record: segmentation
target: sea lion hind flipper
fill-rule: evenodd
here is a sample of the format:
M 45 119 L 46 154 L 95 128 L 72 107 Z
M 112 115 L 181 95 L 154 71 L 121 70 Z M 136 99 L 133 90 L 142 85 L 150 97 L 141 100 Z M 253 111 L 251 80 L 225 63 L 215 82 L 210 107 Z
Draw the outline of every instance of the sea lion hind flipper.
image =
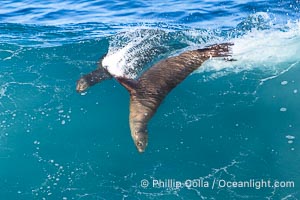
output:
M 130 92 L 128 93 L 132 93 L 137 88 L 138 82 L 137 80 L 131 79 L 124 77 L 116 77 L 116 80 L 122 85 Z
M 202 49 L 198 49 L 199 52 L 203 52 L 204 54 L 208 53 L 210 57 L 227 57 L 232 55 L 231 48 L 234 44 L 232 43 L 222 43 L 220 44 L 216 44 L 208 46 Z

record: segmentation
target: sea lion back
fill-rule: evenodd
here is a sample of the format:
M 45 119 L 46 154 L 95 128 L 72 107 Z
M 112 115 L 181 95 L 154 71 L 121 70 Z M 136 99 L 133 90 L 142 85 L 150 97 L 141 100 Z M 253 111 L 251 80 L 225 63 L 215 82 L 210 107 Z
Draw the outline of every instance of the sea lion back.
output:
M 220 57 L 229 56 L 229 49 L 232 44 L 230 43 L 219 44 L 210 46 L 205 48 L 189 51 L 184 52 L 177 56 L 171 57 L 161 61 L 156 64 L 149 69 L 143 74 L 142 74 L 138 80 L 138 95 L 144 96 L 142 93 L 152 95 L 158 95 L 157 98 L 163 98 L 174 88 L 180 83 L 190 74 L 202 65 L 202 63 L 212 57 Z

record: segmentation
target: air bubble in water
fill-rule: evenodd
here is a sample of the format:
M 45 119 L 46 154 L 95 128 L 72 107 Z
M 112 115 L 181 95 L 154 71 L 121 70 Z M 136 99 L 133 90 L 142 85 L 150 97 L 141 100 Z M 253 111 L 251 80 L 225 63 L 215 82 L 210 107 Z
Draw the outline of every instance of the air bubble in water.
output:
M 286 112 L 287 110 L 287 108 L 283 107 L 281 108 L 280 109 L 281 112 Z

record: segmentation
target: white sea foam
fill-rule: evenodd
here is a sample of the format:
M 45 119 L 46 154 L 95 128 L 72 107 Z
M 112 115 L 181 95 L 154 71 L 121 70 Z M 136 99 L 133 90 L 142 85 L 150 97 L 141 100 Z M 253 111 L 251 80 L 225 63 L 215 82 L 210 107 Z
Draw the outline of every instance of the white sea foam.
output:
M 121 49 L 117 51 L 110 52 L 103 60 L 102 65 L 103 63 L 103 66 L 107 67 L 108 71 L 115 76 L 123 76 L 125 72 L 125 66 L 127 65 L 126 60 L 124 55 L 128 54 L 133 46 L 134 44 L 132 43 L 130 43 Z
M 288 23 L 282 27 L 274 26 L 267 29 L 252 29 L 243 35 L 232 38 L 227 38 L 226 40 L 233 43 L 232 50 L 232 58 L 236 60 L 231 62 L 218 58 L 214 58 L 204 63 L 195 73 L 202 73 L 206 71 L 218 72 L 212 76 L 216 77 L 225 75 L 229 73 L 236 73 L 247 70 L 259 69 L 263 71 L 267 71 L 274 76 L 266 79 L 272 79 L 287 71 L 300 61 L 300 21 Z M 163 47 L 163 35 L 167 31 L 151 30 L 145 31 L 137 30 L 131 30 L 111 42 L 108 54 L 104 59 L 102 63 L 108 70 L 112 74 L 116 76 L 125 76 L 129 78 L 135 78 L 141 70 L 137 69 L 141 61 L 150 55 L 151 48 Z M 200 31 L 188 31 L 179 34 L 191 37 L 183 42 L 188 47 L 183 50 L 198 48 L 208 43 L 225 42 L 217 35 L 209 37 L 204 33 Z M 178 51 L 174 51 L 168 52 L 170 56 L 176 54 Z M 203 33 L 206 40 L 201 40 Z M 206 33 L 213 34 L 212 30 Z M 194 34 L 198 34 L 199 38 Z M 263 16 L 266 18 L 269 16 Z M 206 42 L 203 44 L 198 44 L 201 43 Z
M 6 88 L 7 87 L 1 87 L 0 90 L 0 99 L 5 96 Z
M 144 66 L 149 62 L 157 55 L 165 49 L 166 49 L 165 45 L 163 41 L 166 36 L 166 31 L 158 29 L 148 29 L 142 26 L 142 29 L 136 28 L 125 33 L 121 33 L 113 38 L 110 44 L 108 53 L 102 61 L 102 65 L 107 68 L 110 73 L 116 76 L 124 76 L 130 78 L 135 78 Z
M 231 62 L 225 62 L 219 59 L 213 59 L 205 63 L 203 67 L 199 68 L 198 72 L 209 71 L 218 71 L 226 69 L 227 70 L 229 69 L 234 72 L 239 72 L 244 70 L 259 69 L 265 70 L 280 71 L 285 69 L 280 69 L 283 63 L 294 63 L 300 61 L 300 22 L 294 23 L 289 23 L 285 30 L 274 29 L 266 30 L 253 30 L 247 34 L 229 41 L 234 43 L 234 45 L 232 48 L 232 57 L 238 61 Z

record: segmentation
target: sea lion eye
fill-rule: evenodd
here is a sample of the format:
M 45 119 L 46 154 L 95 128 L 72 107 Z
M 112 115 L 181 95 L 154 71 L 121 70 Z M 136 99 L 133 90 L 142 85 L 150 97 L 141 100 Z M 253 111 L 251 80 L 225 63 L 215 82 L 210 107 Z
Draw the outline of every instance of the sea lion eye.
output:
M 143 143 L 139 141 L 137 142 L 137 146 L 142 147 L 143 145 Z

